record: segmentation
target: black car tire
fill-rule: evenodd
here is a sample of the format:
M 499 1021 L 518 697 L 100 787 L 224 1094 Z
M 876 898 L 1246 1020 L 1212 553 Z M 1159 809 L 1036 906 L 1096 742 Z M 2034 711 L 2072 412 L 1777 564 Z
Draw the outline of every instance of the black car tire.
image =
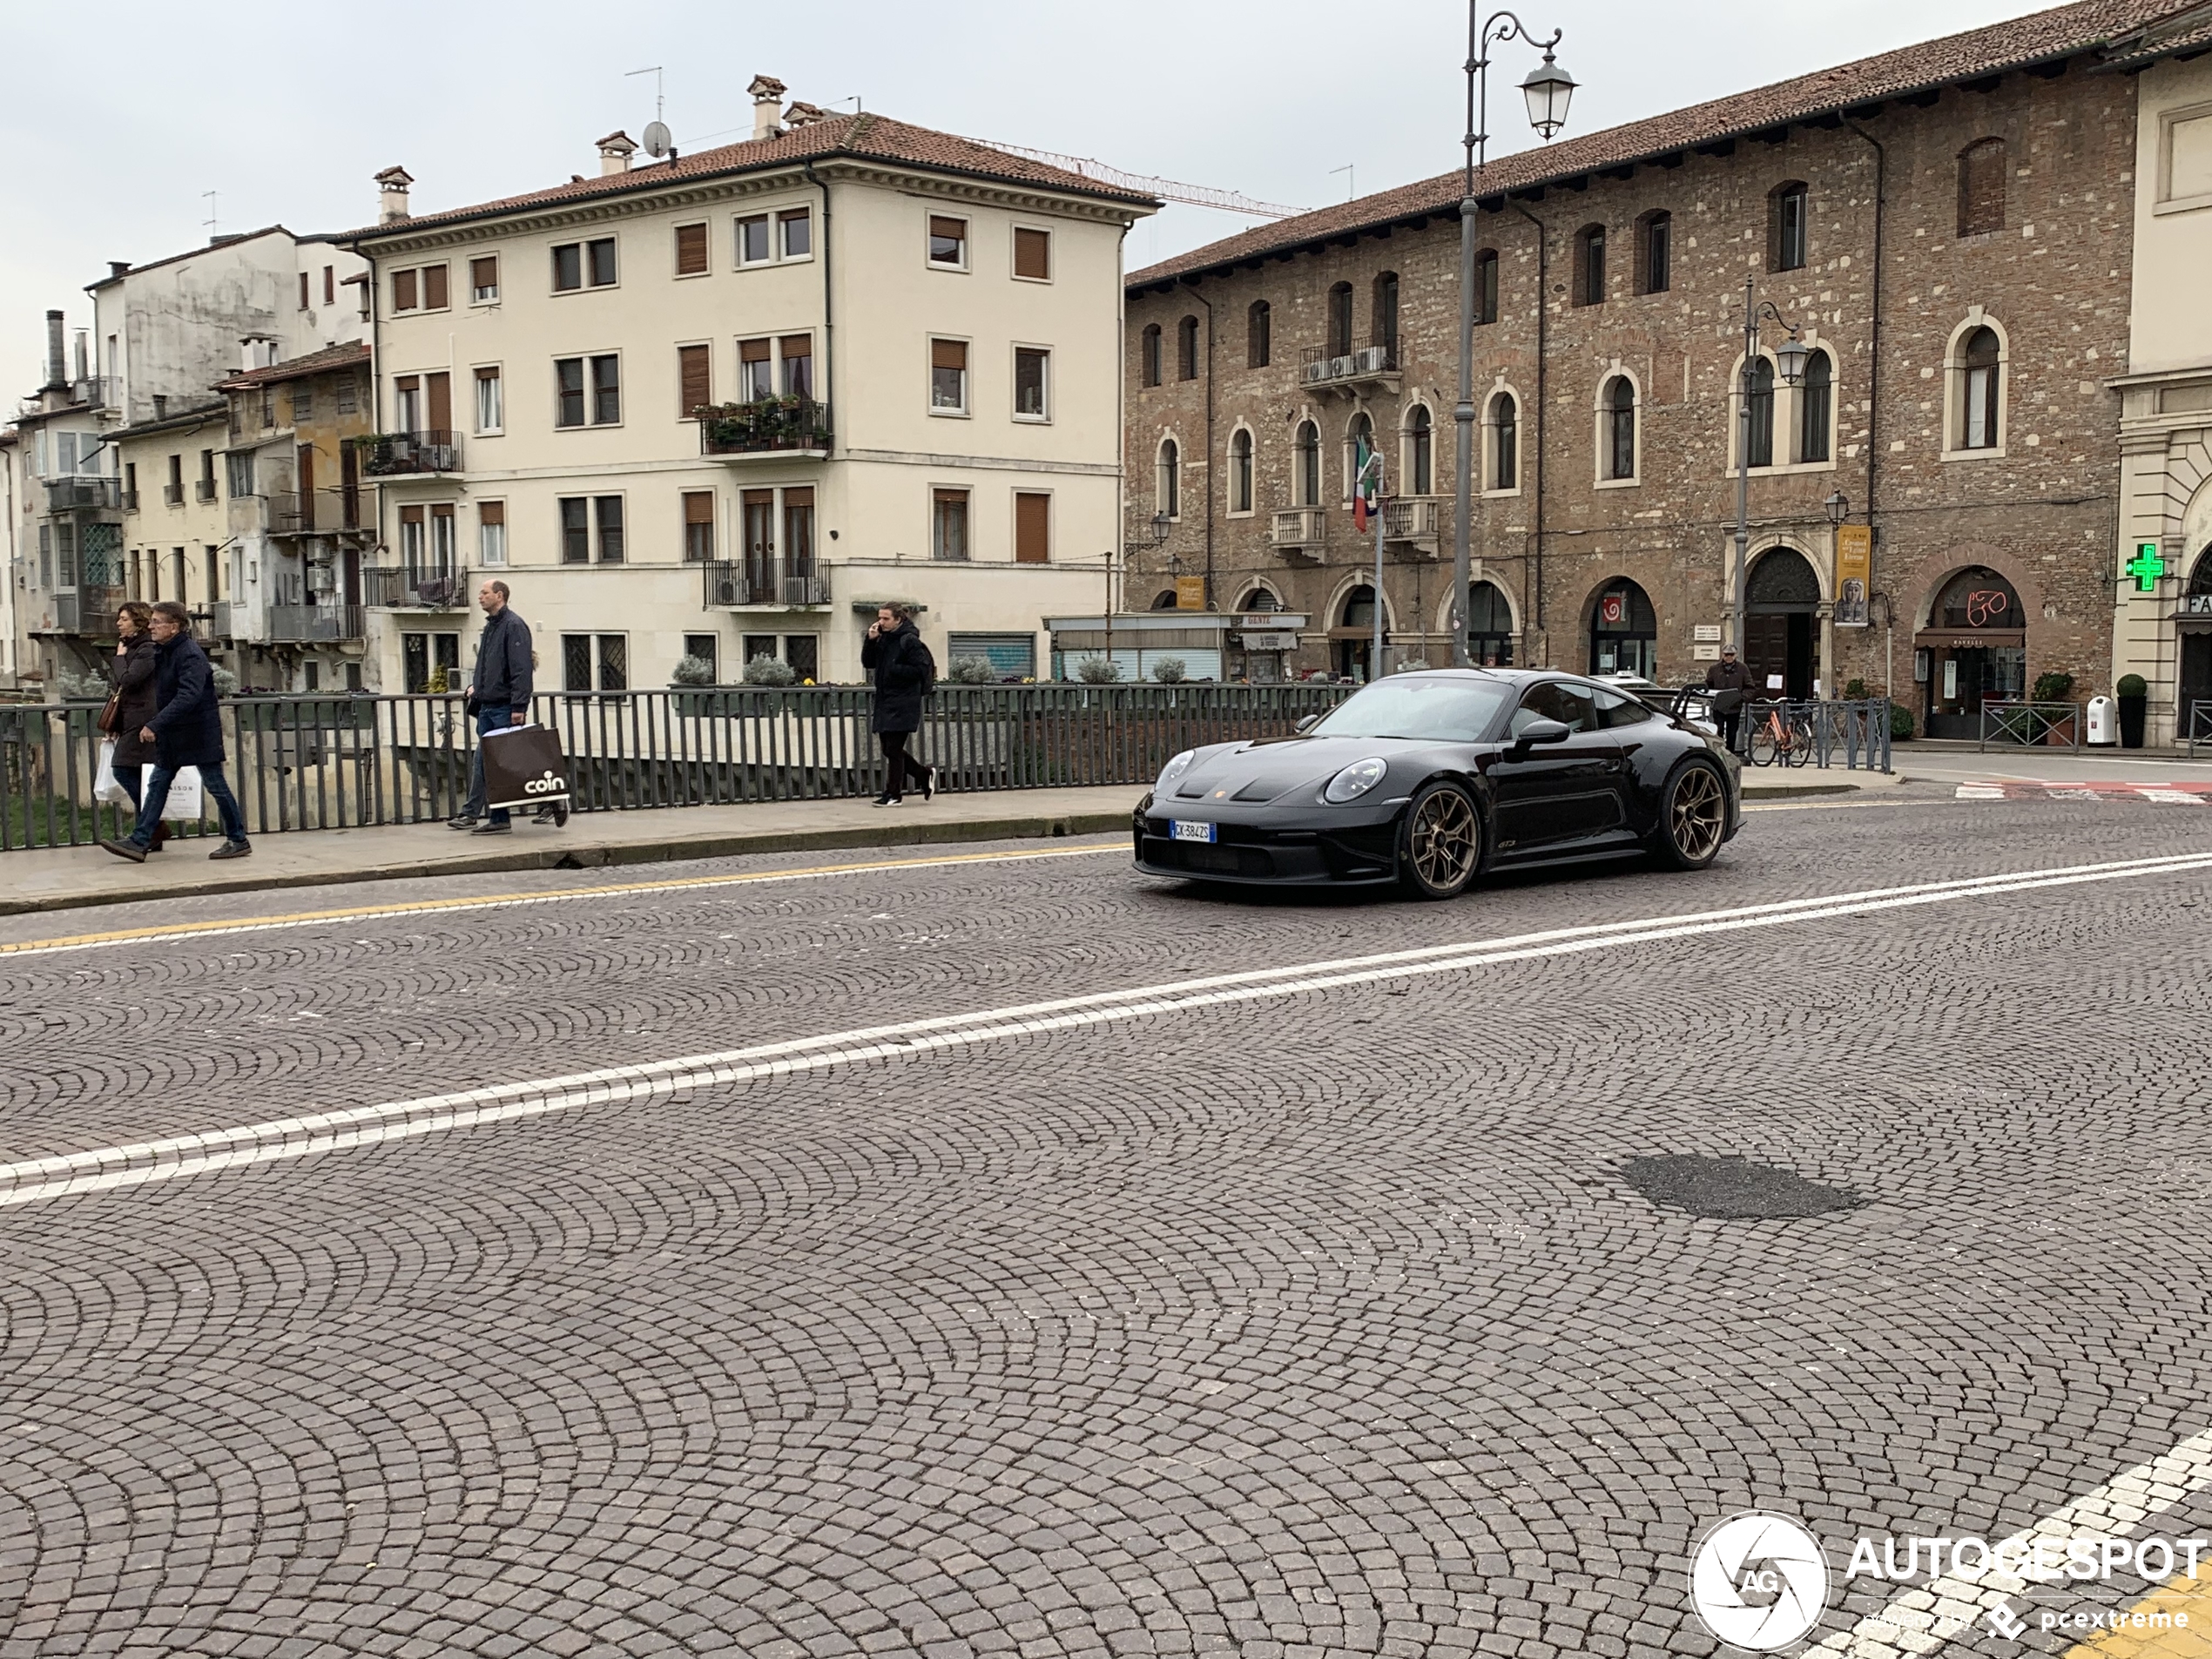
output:
M 1655 859 L 1664 867 L 1683 872 L 1707 868 L 1716 859 L 1727 833 L 1728 784 L 1716 765 L 1693 759 L 1678 766 L 1662 790 L 1657 823 L 1649 845 Z
M 1427 900 L 1447 900 L 1464 892 L 1480 871 L 1483 852 L 1483 825 L 1475 802 L 1461 785 L 1437 779 L 1419 789 L 1400 818 L 1397 838 L 1396 861 L 1399 881 L 1411 895 Z

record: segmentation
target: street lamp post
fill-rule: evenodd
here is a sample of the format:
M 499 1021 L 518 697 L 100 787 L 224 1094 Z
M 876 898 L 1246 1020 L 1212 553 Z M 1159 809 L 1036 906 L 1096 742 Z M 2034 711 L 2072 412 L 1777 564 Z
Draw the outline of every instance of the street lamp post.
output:
M 1748 603 L 1745 577 L 1749 539 L 1748 498 L 1753 374 L 1757 361 L 1761 319 L 1770 319 L 1787 331 L 1787 338 L 1777 349 L 1780 381 L 1792 388 L 1801 381 L 1811 348 L 1802 341 L 1800 327 L 1785 318 L 1770 301 L 1758 302 L 1753 280 L 1746 279 L 1743 357 L 1739 382 L 1737 496 L 1729 642 L 1741 662 L 1746 661 Z
M 1564 32 L 1556 30 L 1548 40 L 1537 40 L 1511 11 L 1498 11 L 1477 27 L 1477 0 L 1470 0 L 1464 186 L 1461 206 L 1460 381 L 1454 415 L 1458 442 L 1454 544 L 1454 593 L 1449 610 L 1453 632 L 1452 661 L 1456 667 L 1470 666 L 1466 624 L 1471 576 L 1471 515 L 1474 461 L 1474 338 L 1475 307 L 1476 180 L 1487 163 L 1487 80 L 1491 45 L 1520 38 L 1543 51 L 1543 62 L 1523 80 L 1522 90 L 1531 125 L 1547 142 L 1563 126 L 1575 83 L 1554 61 L 1553 51 Z

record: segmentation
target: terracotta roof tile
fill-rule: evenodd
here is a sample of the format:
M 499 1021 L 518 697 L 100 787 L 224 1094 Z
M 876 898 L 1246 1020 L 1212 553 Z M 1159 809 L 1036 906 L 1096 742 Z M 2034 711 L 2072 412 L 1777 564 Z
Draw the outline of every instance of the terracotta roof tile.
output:
M 366 341 L 356 341 L 333 346 L 302 356 L 234 375 L 217 383 L 215 390 L 248 389 L 257 386 L 276 383 L 366 363 L 371 356 L 371 348 Z
M 840 156 L 907 165 L 1151 207 L 1160 205 L 1153 198 L 963 138 L 869 113 L 832 117 L 766 139 L 749 140 L 683 156 L 675 161 L 604 176 L 579 178 L 550 188 L 345 233 L 336 239 L 349 242 L 407 234 L 416 230 L 658 188 L 669 183 L 771 169 Z
M 2132 40 L 2148 26 L 2202 9 L 2205 0 L 2080 0 L 2075 3 L 1932 41 L 1493 161 L 1477 185 L 1487 199 L 1877 102 Z M 1421 214 L 1456 215 L 1464 174 L 1452 172 L 1244 232 L 1129 274 L 1131 290 Z

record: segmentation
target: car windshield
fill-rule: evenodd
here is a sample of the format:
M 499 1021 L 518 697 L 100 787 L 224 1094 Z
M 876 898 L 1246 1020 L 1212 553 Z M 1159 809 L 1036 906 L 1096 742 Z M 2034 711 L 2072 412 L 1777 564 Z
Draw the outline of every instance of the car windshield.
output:
M 1386 737 L 1460 742 L 1479 741 L 1495 724 L 1500 714 L 1513 699 L 1514 685 L 1504 681 L 1406 677 L 1383 681 L 1361 690 L 1312 727 L 1312 735 L 1332 737 Z

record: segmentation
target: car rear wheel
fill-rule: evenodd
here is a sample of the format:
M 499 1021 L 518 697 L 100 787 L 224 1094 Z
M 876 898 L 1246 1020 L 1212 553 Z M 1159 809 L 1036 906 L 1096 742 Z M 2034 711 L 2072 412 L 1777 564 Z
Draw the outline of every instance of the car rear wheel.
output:
M 1687 871 L 1704 868 L 1716 859 L 1726 833 L 1728 804 L 1726 785 L 1717 770 L 1709 764 L 1694 760 L 1678 768 L 1665 787 L 1651 850 L 1666 867 Z
M 1463 786 L 1440 779 L 1418 791 L 1400 822 L 1397 864 L 1401 884 L 1414 896 L 1434 900 L 1450 899 L 1465 891 L 1477 873 L 1481 859 L 1481 823 L 1474 802 Z

